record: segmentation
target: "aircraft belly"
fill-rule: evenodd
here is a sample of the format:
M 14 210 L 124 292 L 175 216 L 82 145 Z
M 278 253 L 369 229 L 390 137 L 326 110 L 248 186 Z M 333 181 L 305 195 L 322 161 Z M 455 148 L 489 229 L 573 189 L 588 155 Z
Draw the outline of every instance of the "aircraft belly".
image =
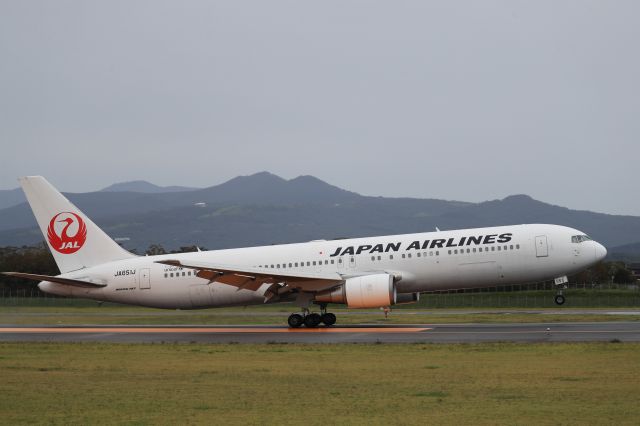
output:
M 238 289 L 237 287 L 215 282 L 212 286 L 212 302 L 211 306 L 220 307 L 253 304 L 259 304 L 264 303 L 264 296 L 255 291 L 243 289 Z
M 128 297 L 135 298 L 136 302 L 129 302 L 149 307 L 169 309 L 191 309 L 191 303 L 187 283 L 180 283 L 176 284 L 175 282 L 159 280 L 152 280 L 149 289 L 137 289 L 134 295 L 125 295 Z
M 424 278 L 414 285 L 403 288 L 399 285 L 399 289 L 404 292 L 411 291 L 427 291 L 438 290 L 459 289 L 475 287 L 489 287 L 503 284 L 506 278 L 502 278 L 504 272 L 500 263 L 495 260 L 481 260 L 470 259 L 464 262 L 460 262 L 457 258 L 450 261 L 446 261 L 430 266 L 429 270 L 419 275 Z

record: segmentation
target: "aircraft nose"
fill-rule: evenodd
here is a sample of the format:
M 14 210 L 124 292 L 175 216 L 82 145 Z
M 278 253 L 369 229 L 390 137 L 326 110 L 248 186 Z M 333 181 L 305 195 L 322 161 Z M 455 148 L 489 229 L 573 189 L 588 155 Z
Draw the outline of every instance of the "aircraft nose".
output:
M 595 252 L 595 257 L 596 261 L 600 261 L 604 259 L 605 258 L 607 254 L 607 250 L 602 244 L 598 243 L 596 243 Z

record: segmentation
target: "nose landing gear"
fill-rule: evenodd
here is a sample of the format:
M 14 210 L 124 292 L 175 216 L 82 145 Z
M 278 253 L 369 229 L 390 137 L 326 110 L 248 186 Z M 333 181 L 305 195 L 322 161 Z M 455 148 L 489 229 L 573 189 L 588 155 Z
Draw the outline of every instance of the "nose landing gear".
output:
M 566 276 L 562 277 L 559 277 L 554 280 L 554 284 L 556 285 L 557 291 L 554 301 L 557 305 L 563 305 L 565 302 L 565 298 L 563 294 L 563 290 L 567 288 L 567 284 L 568 280 Z

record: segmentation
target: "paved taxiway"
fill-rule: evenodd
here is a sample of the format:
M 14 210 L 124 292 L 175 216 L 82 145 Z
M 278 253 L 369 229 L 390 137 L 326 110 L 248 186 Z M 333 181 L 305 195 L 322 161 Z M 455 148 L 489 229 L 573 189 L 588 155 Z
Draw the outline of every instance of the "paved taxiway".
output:
M 444 343 L 509 342 L 567 342 L 590 341 L 640 341 L 640 322 L 596 322 L 590 323 L 539 323 L 517 324 L 451 324 L 380 326 L 376 325 L 346 326 L 310 329 L 290 329 L 286 327 L 260 326 L 83 326 L 49 327 L 5 326 L 0 328 L 0 341 L 79 342 L 154 343 L 267 343 L 272 342 L 295 343 Z

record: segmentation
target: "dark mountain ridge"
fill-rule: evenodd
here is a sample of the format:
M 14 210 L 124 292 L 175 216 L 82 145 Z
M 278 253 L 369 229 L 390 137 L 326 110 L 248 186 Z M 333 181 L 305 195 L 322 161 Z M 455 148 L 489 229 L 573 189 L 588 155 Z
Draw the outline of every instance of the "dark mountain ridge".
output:
M 0 209 L 2 209 L 16 205 L 17 205 L 26 201 L 23 191 L 19 188 L 8 190 L 0 190 Z
M 150 193 L 178 192 L 191 191 L 198 189 L 195 188 L 180 186 L 170 186 L 162 187 L 143 180 L 138 180 L 134 181 L 124 182 L 113 184 L 100 190 L 99 192 L 127 192 Z
M 237 177 L 219 185 L 190 191 L 151 193 L 105 191 L 81 194 L 64 194 L 113 237 L 128 237 L 126 248 L 142 250 L 152 243 L 160 243 L 169 248 L 195 244 L 212 249 L 278 243 L 295 242 L 326 238 L 351 237 L 433 231 L 437 225 L 441 230 L 529 223 L 551 223 L 573 227 L 586 232 L 610 248 L 640 242 L 640 217 L 611 215 L 574 210 L 537 201 L 526 195 L 516 195 L 497 200 L 475 203 L 428 199 L 371 197 L 344 190 L 308 175 L 287 180 L 267 172 L 252 175 Z M 27 203 L 0 210 L 0 246 L 33 244 L 43 240 Z

